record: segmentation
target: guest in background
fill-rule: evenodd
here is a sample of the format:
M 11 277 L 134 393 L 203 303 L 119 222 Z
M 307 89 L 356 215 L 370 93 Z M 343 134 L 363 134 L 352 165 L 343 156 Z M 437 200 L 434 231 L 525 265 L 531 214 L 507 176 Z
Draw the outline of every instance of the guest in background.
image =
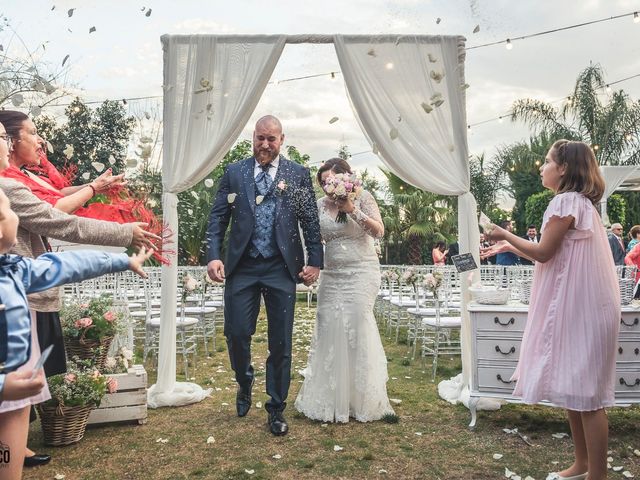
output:
M 612 253 L 615 265 L 618 266 L 624 265 L 625 255 L 626 250 L 622 238 L 623 228 L 620 223 L 614 223 L 611 227 L 611 231 L 608 235 L 608 239 L 610 248 Z
M 495 254 L 496 261 L 496 265 L 508 266 L 519 265 L 520 263 L 520 258 L 517 254 L 510 251 L 506 251 Z M 509 220 L 504 220 L 500 223 L 500 227 L 510 233 L 514 232 L 513 231 L 512 222 Z
M 523 236 L 524 239 L 535 244 L 539 243 L 540 238 L 537 232 L 537 229 L 535 225 L 532 224 L 528 226 L 526 235 Z M 524 257 L 520 257 L 520 265 L 532 265 L 535 263 Z
M 640 242 L 640 225 L 634 225 L 630 230 L 628 235 L 630 240 L 628 244 L 627 243 L 626 254 L 630 253 L 634 246 Z
M 458 255 L 459 255 L 459 244 L 457 240 L 449 245 L 449 247 L 447 251 L 446 260 L 446 264 L 449 265 L 453 265 L 453 261 L 452 261 L 451 257 Z
M 480 247 L 481 251 L 490 247 L 491 243 L 490 242 L 486 240 L 486 237 L 484 233 L 480 233 Z M 491 257 L 483 258 L 481 256 L 481 262 L 480 260 L 481 265 L 491 265 L 495 264 L 495 256 L 489 256 Z
M 446 257 L 449 250 L 445 250 L 445 241 L 438 241 L 432 251 L 433 264 L 436 266 L 444 266 Z

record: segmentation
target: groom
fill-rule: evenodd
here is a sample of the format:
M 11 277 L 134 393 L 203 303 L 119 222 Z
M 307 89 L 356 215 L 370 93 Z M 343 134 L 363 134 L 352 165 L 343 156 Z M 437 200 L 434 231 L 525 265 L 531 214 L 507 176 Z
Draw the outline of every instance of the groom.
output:
M 274 116 L 266 116 L 257 121 L 253 135 L 253 157 L 229 165 L 221 180 L 210 216 L 207 234 L 208 246 L 208 274 L 212 280 L 220 282 L 226 279 L 225 291 L 224 328 L 231 363 L 238 385 L 236 404 L 238 417 L 246 416 L 251 406 L 251 392 L 254 381 L 254 372 L 251 362 L 251 337 L 255 333 L 261 293 L 267 310 L 269 355 L 266 366 L 266 391 L 271 398 L 265 403 L 270 431 L 275 435 L 285 435 L 289 428 L 283 415 L 290 382 L 292 335 L 297 281 L 308 285 L 315 282 L 323 265 L 323 257 L 316 200 L 308 169 L 286 159 L 279 154 L 284 138 L 280 121 Z M 221 252 L 226 230 L 231 221 L 231 228 L 226 249 L 226 265 L 221 261 Z M 306 264 L 299 231 L 300 224 L 304 236 L 307 256 Z

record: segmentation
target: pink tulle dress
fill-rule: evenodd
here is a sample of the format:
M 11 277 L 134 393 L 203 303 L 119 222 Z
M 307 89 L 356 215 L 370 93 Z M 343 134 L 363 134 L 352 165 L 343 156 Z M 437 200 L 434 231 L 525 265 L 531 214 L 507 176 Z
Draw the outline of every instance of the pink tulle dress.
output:
M 598 214 L 590 200 L 575 191 L 555 195 L 544 214 L 541 231 L 543 236 L 546 224 L 553 217 L 574 217 L 574 229 L 568 231 L 555 255 L 547 263 L 536 262 L 528 318 L 522 341 L 519 363 L 513 378 L 518 380 L 514 394 L 526 403 L 535 403 L 544 400 L 563 408 L 579 411 L 591 411 L 614 405 L 614 389 L 616 352 L 621 310 L 618 281 L 605 230 Z

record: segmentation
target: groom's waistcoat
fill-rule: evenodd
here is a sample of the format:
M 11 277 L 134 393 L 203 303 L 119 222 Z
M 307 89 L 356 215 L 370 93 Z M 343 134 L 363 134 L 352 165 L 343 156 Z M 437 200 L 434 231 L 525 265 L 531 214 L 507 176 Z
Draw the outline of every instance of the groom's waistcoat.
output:
M 251 257 L 255 258 L 261 255 L 265 258 L 269 258 L 278 254 L 279 252 L 275 236 L 275 223 L 276 199 L 273 187 L 269 189 L 261 202 L 255 206 L 255 222 L 250 244 L 249 253 Z M 256 186 L 256 196 L 261 194 Z

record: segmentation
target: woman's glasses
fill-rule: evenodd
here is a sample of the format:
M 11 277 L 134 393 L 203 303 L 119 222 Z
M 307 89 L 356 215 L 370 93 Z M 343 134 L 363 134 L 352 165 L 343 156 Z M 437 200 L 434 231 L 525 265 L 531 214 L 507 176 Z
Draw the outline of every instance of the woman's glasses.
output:
M 4 140 L 7 144 L 7 146 L 10 150 L 12 145 L 12 140 L 10 136 L 6 133 L 2 133 L 1 135 L 0 133 L 0 139 Z

